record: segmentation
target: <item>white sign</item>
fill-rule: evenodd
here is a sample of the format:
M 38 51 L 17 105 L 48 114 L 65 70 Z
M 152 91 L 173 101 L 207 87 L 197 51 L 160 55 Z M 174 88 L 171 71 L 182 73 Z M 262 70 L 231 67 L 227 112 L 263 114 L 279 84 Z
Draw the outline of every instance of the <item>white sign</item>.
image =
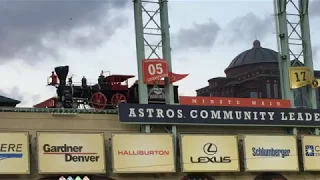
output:
M 244 151 L 245 159 L 246 171 L 299 171 L 298 162 L 298 158 L 296 140 L 296 136 L 275 136 L 249 135 L 245 135 L 244 140 Z

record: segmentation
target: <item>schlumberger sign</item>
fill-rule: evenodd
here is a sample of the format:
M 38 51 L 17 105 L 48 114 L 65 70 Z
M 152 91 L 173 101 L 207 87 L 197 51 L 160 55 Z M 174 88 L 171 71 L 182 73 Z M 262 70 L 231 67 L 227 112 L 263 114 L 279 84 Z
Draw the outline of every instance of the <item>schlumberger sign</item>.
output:
M 320 126 L 320 111 L 311 109 L 279 108 L 259 108 L 225 107 L 203 106 L 166 105 L 146 104 L 120 104 L 119 109 L 119 118 L 122 123 L 137 124 L 179 124 L 192 125 L 196 124 L 215 125 L 244 125 L 242 126 L 251 125 L 276 126 Z

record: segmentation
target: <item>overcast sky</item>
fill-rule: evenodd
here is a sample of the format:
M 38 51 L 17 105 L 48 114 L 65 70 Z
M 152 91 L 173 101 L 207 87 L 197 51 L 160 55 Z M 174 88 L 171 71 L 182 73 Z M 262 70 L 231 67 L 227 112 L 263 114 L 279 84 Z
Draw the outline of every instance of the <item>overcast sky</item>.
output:
M 55 88 L 46 86 L 48 77 L 55 66 L 64 65 L 70 65 L 70 75 L 74 73 L 74 80 L 79 82 L 84 74 L 90 82 L 96 82 L 101 70 L 109 71 L 113 74 L 137 74 L 135 48 L 133 5 L 131 0 L 5 0 L 1 0 L 0 5 L 0 94 L 23 101 L 20 106 L 31 106 L 55 95 Z M 169 6 L 173 69 L 177 73 L 191 73 L 187 78 L 178 83 L 180 93 L 184 95 L 195 95 L 195 90 L 207 85 L 207 80 L 213 77 L 224 76 L 224 70 L 236 55 L 252 47 L 252 43 L 256 38 L 260 40 L 261 46 L 277 50 L 275 32 L 272 0 L 249 0 L 245 1 L 235 0 L 225 0 L 221 1 L 211 0 L 169 0 Z M 315 68 L 320 70 L 320 22 L 320 1 L 311 2 L 310 22 Z

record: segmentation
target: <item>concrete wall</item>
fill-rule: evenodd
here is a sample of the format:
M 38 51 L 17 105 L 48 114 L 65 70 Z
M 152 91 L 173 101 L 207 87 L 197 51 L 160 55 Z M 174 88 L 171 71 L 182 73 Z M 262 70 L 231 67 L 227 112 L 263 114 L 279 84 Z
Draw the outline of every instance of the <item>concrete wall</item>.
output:
M 50 131 L 95 132 L 104 132 L 105 136 L 106 144 L 109 144 L 110 134 L 120 132 L 131 132 L 129 133 L 139 132 L 140 128 L 139 125 L 124 125 L 119 123 L 117 115 L 86 114 L 68 115 L 53 115 L 49 113 L 11 113 L 0 113 L 0 131 L 29 131 L 32 144 L 30 158 L 31 156 L 31 175 L 19 176 L 13 175 L 7 176 L 1 175 L 0 179 L 14 179 L 33 180 L 45 177 L 37 174 L 36 146 L 36 131 Z M 178 126 L 178 133 L 197 133 L 202 134 L 206 133 L 215 134 L 285 134 L 285 130 L 282 128 L 260 127 L 221 127 L 199 126 Z M 186 175 L 181 173 L 167 174 L 135 174 L 119 175 L 108 173 L 110 178 L 122 180 L 128 179 L 137 180 L 161 179 L 172 180 L 179 180 Z M 257 175 L 257 173 L 246 173 L 216 173 L 210 175 L 216 180 L 253 180 Z M 316 174 L 300 172 L 302 173 L 287 173 L 283 174 L 289 179 L 300 180 L 314 180 L 318 178 L 320 180 L 320 175 Z M 166 132 L 163 126 L 153 127 L 153 132 Z M 308 134 L 308 130 L 301 130 L 300 134 Z M 111 169 L 110 164 L 107 165 L 109 173 Z M 107 158 L 111 156 L 107 152 Z

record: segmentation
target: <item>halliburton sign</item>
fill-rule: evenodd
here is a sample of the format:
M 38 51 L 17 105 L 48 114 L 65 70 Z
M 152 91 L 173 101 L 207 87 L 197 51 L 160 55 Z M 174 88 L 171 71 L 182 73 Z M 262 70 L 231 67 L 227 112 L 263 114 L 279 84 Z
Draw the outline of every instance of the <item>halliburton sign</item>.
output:
M 289 100 L 273 99 L 268 99 L 248 98 L 237 98 L 217 97 L 201 97 L 183 96 L 179 96 L 179 102 L 181 105 L 185 105 L 212 106 L 225 106 L 246 107 L 254 107 L 275 108 L 290 108 L 291 104 Z
M 154 173 L 175 172 L 175 166 L 173 146 L 173 136 L 170 134 L 157 134 L 154 133 L 150 134 L 112 134 L 113 173 Z
M 57 133 L 37 132 L 38 148 L 38 167 L 39 173 L 76 173 L 80 172 L 85 173 L 105 173 L 105 163 L 104 140 L 104 133 Z

